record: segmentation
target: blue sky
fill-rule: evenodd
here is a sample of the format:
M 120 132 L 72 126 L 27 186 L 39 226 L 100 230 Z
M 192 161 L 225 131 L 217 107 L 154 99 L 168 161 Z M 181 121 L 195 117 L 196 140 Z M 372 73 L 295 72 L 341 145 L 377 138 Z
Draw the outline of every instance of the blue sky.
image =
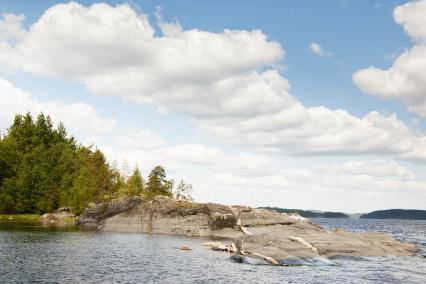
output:
M 84 144 L 94 143 L 122 168 L 139 165 L 145 175 L 155 164 L 164 164 L 172 177 L 194 183 L 196 200 L 229 203 L 245 203 L 255 206 L 268 205 L 354 212 L 397 207 L 426 209 L 426 179 L 425 168 L 426 154 L 425 103 L 426 78 L 419 75 L 425 66 L 426 21 L 416 12 L 426 11 L 426 1 L 271 1 L 267 3 L 242 1 L 132 1 L 80 2 L 46 1 L 0 1 L 0 78 L 4 82 L 0 94 L 0 126 L 4 132 L 14 112 L 43 111 L 64 122 Z M 228 35 L 224 30 L 238 31 Z M 150 36 L 151 27 L 156 33 Z

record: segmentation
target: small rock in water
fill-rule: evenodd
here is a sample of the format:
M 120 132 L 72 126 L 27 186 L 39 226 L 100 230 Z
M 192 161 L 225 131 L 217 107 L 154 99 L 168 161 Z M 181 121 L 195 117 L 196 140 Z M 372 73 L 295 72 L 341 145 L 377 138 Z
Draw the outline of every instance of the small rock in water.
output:
M 215 251 L 228 251 L 228 247 L 225 244 L 219 243 L 220 244 L 216 246 L 212 246 L 211 249 Z
M 247 264 L 254 265 L 265 265 L 269 264 L 264 260 L 262 259 L 258 259 L 242 255 L 237 254 L 230 256 L 230 259 L 234 261 L 234 262 Z
M 182 246 L 181 248 L 180 246 L 180 250 L 187 251 L 191 251 L 192 249 L 190 247 L 186 246 Z
M 264 260 L 271 264 L 275 265 L 279 265 L 280 263 L 273 258 L 268 256 L 267 256 L 263 258 L 265 259 Z
M 297 259 L 285 258 L 283 259 L 279 259 L 280 264 L 287 266 L 301 266 L 306 264 L 306 262 L 300 259 Z
M 240 255 L 233 255 L 229 258 L 232 258 L 230 259 L 238 263 L 244 263 L 244 256 Z
M 212 250 L 219 251 L 227 251 L 229 248 L 224 244 L 220 242 L 206 242 L 201 245 L 206 246 L 207 246 L 211 248 Z

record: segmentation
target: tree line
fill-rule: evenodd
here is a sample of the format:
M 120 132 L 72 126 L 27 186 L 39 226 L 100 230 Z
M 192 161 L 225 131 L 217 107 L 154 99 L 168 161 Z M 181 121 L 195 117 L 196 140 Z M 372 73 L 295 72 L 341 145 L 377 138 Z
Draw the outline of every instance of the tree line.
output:
M 56 128 L 50 117 L 41 113 L 34 119 L 29 112 L 25 115 L 16 115 L 12 124 L 4 135 L 0 135 L 0 213 L 10 214 L 39 213 L 51 212 L 61 207 L 71 207 L 77 215 L 92 202 L 106 202 L 112 199 L 137 195 L 143 195 L 147 200 L 157 195 L 175 196 L 180 199 L 191 199 L 190 194 L 192 186 L 181 181 L 174 191 L 174 179 L 167 179 L 165 169 L 160 165 L 155 167 L 150 173 L 146 183 L 137 166 L 129 177 L 123 176 L 117 168 L 109 164 L 105 156 L 100 150 L 78 144 L 76 140 L 68 134 L 62 122 Z

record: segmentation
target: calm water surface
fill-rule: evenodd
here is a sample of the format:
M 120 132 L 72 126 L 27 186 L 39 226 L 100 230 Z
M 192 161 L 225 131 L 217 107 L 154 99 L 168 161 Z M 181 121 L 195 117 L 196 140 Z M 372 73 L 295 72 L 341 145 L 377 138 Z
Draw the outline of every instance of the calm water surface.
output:
M 32 226 L 35 224 L 21 224 L 17 227 L 0 225 L 0 283 L 426 283 L 426 238 L 426 221 L 380 220 L 357 220 L 315 219 L 314 221 L 328 228 L 342 227 L 350 231 L 380 231 L 388 233 L 400 240 L 414 242 L 423 249 L 418 257 L 402 257 L 355 259 L 339 259 L 336 266 L 271 267 L 273 266 L 240 264 L 230 261 L 227 254 L 208 250 L 200 245 L 206 240 L 164 235 L 102 233 L 90 231 L 81 231 L 70 228 L 54 230 Z M 192 251 L 186 252 L 178 249 L 183 245 L 191 247 Z

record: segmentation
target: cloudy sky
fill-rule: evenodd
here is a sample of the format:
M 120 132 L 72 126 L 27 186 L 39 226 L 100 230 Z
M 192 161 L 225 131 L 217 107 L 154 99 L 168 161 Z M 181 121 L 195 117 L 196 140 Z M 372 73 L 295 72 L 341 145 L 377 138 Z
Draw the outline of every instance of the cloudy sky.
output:
M 73 136 L 86 145 L 95 144 L 124 170 L 137 164 L 145 175 L 157 164 L 164 165 L 170 177 L 193 183 L 195 200 L 234 204 L 358 212 L 390 208 L 426 208 L 426 1 L 271 1 L 267 3 L 240 1 L 110 1 L 106 2 L 18 1 L 0 0 L 0 130 L 4 133 L 16 112 L 48 113 L 57 121 L 63 121 Z

